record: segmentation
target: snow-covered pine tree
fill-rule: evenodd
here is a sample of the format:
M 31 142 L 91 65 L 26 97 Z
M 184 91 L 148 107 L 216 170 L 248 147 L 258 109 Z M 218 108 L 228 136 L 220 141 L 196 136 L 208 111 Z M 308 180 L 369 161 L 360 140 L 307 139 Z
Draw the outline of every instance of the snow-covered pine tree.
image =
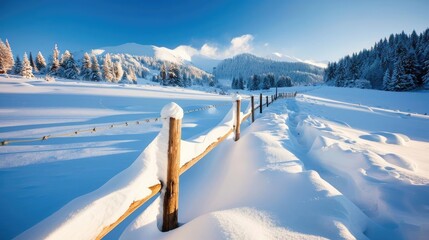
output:
M 95 55 L 92 56 L 91 71 L 91 76 L 90 80 L 92 81 L 96 81 L 98 82 L 102 80 L 102 78 L 98 61 Z
M 113 73 L 113 64 L 111 60 L 110 54 L 106 54 L 104 59 L 103 66 L 103 77 L 105 81 L 112 82 L 114 81 L 114 77 L 115 77 Z
M 58 73 L 59 68 L 60 69 L 59 52 L 57 45 L 56 43 L 55 45 L 52 56 L 50 57 L 52 58 L 51 60 L 49 74 L 52 75 L 57 75 Z
M 251 79 L 250 84 L 250 86 L 249 90 L 259 90 L 260 88 L 261 83 L 260 76 L 256 74 L 254 74 Z
M 127 79 L 135 84 L 137 84 L 137 79 L 134 69 L 130 66 L 128 66 L 128 68 Z
M 277 87 L 291 87 L 292 85 L 292 81 L 290 77 L 286 76 L 280 76 L 277 82 Z
M 15 73 L 13 74 L 20 75 L 21 73 L 22 67 L 22 63 L 19 57 L 20 56 L 16 56 L 15 64 L 13 72 Z
M 5 71 L 8 71 L 12 69 L 14 65 L 14 60 L 12 50 L 8 41 L 8 39 L 6 39 L 5 43 L 6 49 L 7 47 L 6 56 L 6 60 L 7 66 L 6 64 L 7 70 Z
M 71 53 L 67 50 L 66 50 L 62 56 L 61 63 L 61 76 L 67 79 L 78 79 L 79 74 L 79 70 L 75 61 Z
M 0 38 L 0 73 L 6 73 L 13 68 L 14 64 L 13 56 L 11 51 L 10 44 L 9 46 L 7 39 L 6 41 L 6 45 Z
M 184 87 L 190 87 L 192 84 L 192 82 L 190 78 L 186 72 L 183 72 L 182 76 L 183 84 Z
M 388 68 L 385 72 L 383 79 L 383 89 L 388 91 L 392 91 L 394 86 L 393 87 L 393 83 L 390 75 L 390 71 Z
M 116 62 L 113 64 L 114 80 L 116 82 L 117 82 L 121 81 L 123 76 L 124 72 L 122 68 L 122 66 L 120 62 Z
M 265 90 L 270 89 L 271 85 L 270 84 L 270 80 L 266 74 L 263 78 L 262 86 L 263 87 L 261 88 Z
M 168 85 L 175 86 L 183 87 L 183 82 L 181 78 L 180 71 L 177 65 L 173 63 L 172 65 L 171 63 L 168 73 L 169 81 Z
M 244 81 L 242 76 L 240 75 L 238 79 L 238 89 L 244 90 L 245 86 L 244 88 Z
M 415 88 L 415 76 L 411 69 L 413 69 L 412 64 L 412 60 L 410 60 L 408 55 L 407 48 L 400 41 L 396 47 L 396 52 L 397 58 L 395 62 L 391 79 L 393 87 L 392 91 L 406 91 L 411 90 Z
M 268 78 L 270 83 L 270 87 L 274 87 L 275 85 L 275 77 L 273 73 L 268 73 L 267 75 L 267 79 Z
M 6 47 L 2 40 L 0 38 L 0 74 L 5 73 L 6 73 L 5 63 L 6 57 Z
M 82 60 L 82 64 L 80 74 L 82 78 L 82 80 L 91 80 L 92 75 L 92 71 L 91 66 L 92 68 L 91 59 L 88 53 L 86 52 L 85 52 Z
M 237 80 L 234 76 L 231 83 L 231 89 L 237 89 Z
M 159 74 L 161 82 L 161 85 L 167 85 L 166 78 L 167 80 L 167 72 L 165 64 L 162 64 L 160 68 L 160 72 Z
M 33 59 L 32 53 L 30 51 L 29 57 L 30 65 L 32 66 L 33 72 L 38 72 L 37 66 L 36 65 Z
M 33 73 L 32 72 L 32 68 L 29 61 L 26 53 L 24 53 L 22 65 L 21 74 L 24 78 L 30 78 L 34 77 Z
M 40 73 L 44 73 L 46 70 L 46 62 L 41 52 L 39 51 L 37 56 L 36 59 L 36 66 Z

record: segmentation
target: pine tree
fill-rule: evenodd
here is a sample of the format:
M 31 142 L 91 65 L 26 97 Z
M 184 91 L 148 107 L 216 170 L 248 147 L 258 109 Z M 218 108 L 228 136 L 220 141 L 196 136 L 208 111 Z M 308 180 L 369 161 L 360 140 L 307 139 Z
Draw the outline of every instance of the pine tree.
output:
M 169 81 L 168 85 L 175 86 L 183 87 L 183 82 L 181 78 L 180 71 L 177 65 L 175 64 L 171 64 L 168 73 Z
M 130 65 L 128 68 L 127 78 L 128 80 L 134 82 L 132 83 L 137 84 L 137 80 L 136 82 L 137 78 L 134 70 Z
M 231 85 L 231 89 L 237 89 L 238 88 L 237 85 L 237 79 L 234 77 L 233 77 Z
M 102 78 L 98 61 L 95 55 L 92 56 L 91 72 L 91 76 L 90 80 L 92 81 L 96 81 L 98 82 L 102 80 Z
M 7 40 L 6 41 L 6 45 L 0 38 L 0 73 L 6 73 L 13 68 L 14 64 L 14 61 L 12 52 L 9 44 Z
M 58 71 L 60 68 L 59 55 L 59 51 L 56 43 L 55 45 L 51 61 L 49 74 L 52 75 L 57 75 Z
M 159 74 L 161 81 L 161 85 L 167 85 L 166 81 L 167 75 L 166 67 L 165 64 L 162 64 L 160 70 L 160 74 Z
M 34 77 L 34 76 L 32 72 L 32 68 L 29 61 L 26 53 L 25 52 L 23 59 L 21 72 L 21 76 L 23 76 L 25 78 L 30 78 Z
M 20 56 L 16 56 L 15 64 L 14 69 L 14 74 L 19 75 L 21 74 L 22 67 L 22 63 L 19 57 Z
M 45 72 L 46 68 L 46 63 L 44 58 L 40 51 L 39 51 L 37 56 L 36 59 L 36 66 L 40 73 L 41 73 Z
M 122 66 L 120 62 L 115 62 L 113 65 L 114 81 L 117 82 L 121 81 L 124 74 L 124 72 Z
M 6 71 L 8 71 L 12 69 L 14 65 L 13 53 L 12 52 L 11 48 L 7 39 L 6 38 L 5 45 L 7 49 L 6 53 L 6 57 L 7 69 Z
M 33 62 L 33 57 L 31 52 L 30 51 L 29 57 L 30 65 L 32 66 L 33 70 L 33 72 L 38 72 L 37 66 L 36 65 L 34 61 Z
M 268 76 L 266 74 L 263 79 L 262 85 L 262 89 L 266 90 L 270 89 L 271 85 L 270 84 L 270 80 Z
M 91 80 L 92 76 L 92 68 L 91 59 L 88 53 L 85 52 L 85 53 L 82 60 L 81 75 L 83 80 Z
M 252 78 L 250 82 L 250 86 L 249 90 L 259 90 L 260 88 L 261 81 L 259 76 L 256 74 L 255 73 L 252 77 Z
M 275 85 L 275 78 L 274 74 L 270 73 L 268 75 L 267 73 L 268 80 L 269 78 L 270 87 L 274 87 Z
M 70 53 L 67 49 L 63 55 L 62 54 L 61 65 L 61 76 L 67 79 L 78 79 L 79 71 L 76 63 L 71 53 Z
M 388 68 L 385 72 L 383 79 L 383 89 L 388 91 L 392 91 L 394 87 L 393 84 L 390 74 L 390 72 Z
M 112 82 L 114 79 L 113 68 L 113 64 L 111 60 L 110 54 L 106 54 L 104 59 L 103 66 L 103 77 L 105 81 Z
M 292 81 L 290 77 L 286 76 L 280 76 L 277 82 L 277 87 L 291 87 L 292 85 Z
M 238 87 L 237 85 L 238 89 L 244 90 L 244 81 L 242 76 L 239 76 L 238 81 Z

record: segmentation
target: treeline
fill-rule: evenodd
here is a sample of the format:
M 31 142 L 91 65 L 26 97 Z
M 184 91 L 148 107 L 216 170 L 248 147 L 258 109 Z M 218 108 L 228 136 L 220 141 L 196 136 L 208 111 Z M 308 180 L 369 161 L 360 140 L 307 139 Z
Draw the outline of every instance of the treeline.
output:
M 389 38 L 382 39 L 369 50 L 365 49 L 357 54 L 349 55 L 341 59 L 337 62 L 329 63 L 325 70 L 324 79 L 327 83 L 340 87 L 356 87 L 381 89 L 389 91 L 407 91 L 429 85 L 429 28 L 419 35 L 414 30 L 409 36 L 403 32 L 395 35 L 391 34 Z
M 89 81 L 103 81 L 110 82 L 137 83 L 136 79 L 137 79 L 134 69 L 129 67 L 126 71 L 124 71 L 120 62 L 119 61 L 113 62 L 109 54 L 105 54 L 102 69 L 101 69 L 96 55 L 91 56 L 87 53 L 84 54 L 80 65 L 75 59 L 73 55 L 67 50 L 60 56 L 60 52 L 56 44 L 53 50 L 53 53 L 50 58 L 50 62 L 46 63 L 45 59 L 40 51 L 39 51 L 35 60 L 34 60 L 31 51 L 29 57 L 25 52 L 22 62 L 18 55 L 14 60 L 11 48 L 8 42 L 4 43 L 0 40 L 0 73 L 8 73 L 20 75 L 26 78 L 30 78 L 34 77 L 34 73 L 43 74 L 60 77 L 68 79 L 79 79 Z
M 267 74 L 260 75 L 256 74 L 255 74 L 248 78 L 246 83 L 245 81 L 242 76 L 241 76 L 237 78 L 233 77 L 232 83 L 231 86 L 232 89 L 245 89 L 246 85 L 248 90 L 258 90 L 265 89 L 263 90 L 269 89 L 272 87 L 291 87 L 292 85 L 292 80 L 290 77 L 286 76 L 281 76 L 276 79 L 275 75 L 271 73 Z
M 159 75 L 155 75 L 151 78 L 153 82 L 158 82 L 164 86 L 169 86 L 188 87 L 194 85 L 202 85 L 215 86 L 217 82 L 213 77 L 209 77 L 206 75 L 202 75 L 201 78 L 196 78 L 193 76 L 189 76 L 187 69 L 181 69 L 177 64 L 168 62 L 161 65 Z
M 188 87 L 192 85 L 198 85 L 215 86 L 217 82 L 212 75 L 192 66 L 175 64 L 175 63 L 159 61 L 151 57 L 143 56 L 133 56 L 126 54 L 108 54 L 100 55 L 84 53 L 81 59 L 76 60 L 72 53 L 67 50 L 60 56 L 60 52 L 56 44 L 47 63 L 41 52 L 38 52 L 37 56 L 34 60 L 31 51 L 29 56 L 25 53 L 22 59 L 18 56 L 14 59 L 12 51 L 8 41 L 4 43 L 0 40 L 0 73 L 7 73 L 20 75 L 26 78 L 32 78 L 36 74 L 59 77 L 67 79 L 73 79 L 100 82 L 102 81 L 116 83 L 137 83 L 137 77 L 147 78 L 152 75 L 152 81 L 168 86 Z
M 240 54 L 231 58 L 221 61 L 212 73 L 219 79 L 226 79 L 239 78 L 239 76 L 252 76 L 256 74 L 262 77 L 265 74 L 274 74 L 277 76 L 287 76 L 293 79 L 295 85 L 311 85 L 323 82 L 323 69 L 321 68 L 304 63 L 296 62 L 280 62 L 262 58 L 249 54 Z

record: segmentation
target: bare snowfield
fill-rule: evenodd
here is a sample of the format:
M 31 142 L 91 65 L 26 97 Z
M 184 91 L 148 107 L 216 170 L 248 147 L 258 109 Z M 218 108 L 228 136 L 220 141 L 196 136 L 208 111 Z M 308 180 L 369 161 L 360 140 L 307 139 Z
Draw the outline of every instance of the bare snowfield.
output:
M 264 111 L 253 124 L 243 123 L 241 140 L 236 142 L 230 137 L 180 178 L 179 228 L 165 233 L 158 231 L 159 197 L 147 204 L 105 238 L 110 239 L 365 239 L 425 239 L 429 234 L 429 119 L 429 92 L 410 92 L 402 93 L 327 87 L 298 87 L 281 89 L 282 92 L 299 91 L 297 99 L 284 99 L 277 101 Z M 160 156 L 157 142 L 163 139 L 162 123 L 158 122 L 134 124 L 43 141 L 15 143 L 0 147 L 0 238 L 41 239 L 76 239 L 93 238 L 99 224 L 109 218 L 115 218 L 116 211 L 146 193 L 144 188 L 164 177 L 157 171 L 163 169 Z M 211 94 L 194 90 L 146 85 L 119 85 L 66 81 L 48 82 L 38 79 L 30 80 L 0 76 L 0 139 L 19 140 L 109 125 L 113 123 L 133 122 L 148 118 L 159 117 L 162 107 L 173 101 L 186 110 L 214 104 L 224 105 L 204 111 L 185 114 L 183 120 L 182 151 L 186 157 L 197 152 L 213 139 L 220 136 L 231 123 L 231 97 Z M 247 108 L 248 100 L 244 100 L 243 107 Z

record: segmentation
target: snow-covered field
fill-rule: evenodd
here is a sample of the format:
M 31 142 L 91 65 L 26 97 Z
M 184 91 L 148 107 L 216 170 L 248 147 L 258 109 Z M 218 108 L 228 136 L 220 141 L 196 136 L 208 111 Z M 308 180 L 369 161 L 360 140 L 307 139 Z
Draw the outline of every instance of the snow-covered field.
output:
M 399 93 L 368 90 L 323 87 L 302 87 L 281 90 L 299 92 L 297 99 L 280 100 L 271 105 L 253 124 L 243 123 L 242 138 L 236 142 L 230 137 L 180 178 L 179 228 L 166 233 L 158 232 L 157 225 L 159 198 L 147 204 L 105 238 L 112 239 L 285 239 L 319 238 L 340 239 L 423 239 L 429 235 L 429 164 L 427 154 L 429 150 L 429 92 L 415 92 Z M 91 231 L 92 224 L 99 218 L 108 218 L 112 215 L 104 212 L 95 215 L 86 215 L 96 204 L 85 203 L 85 199 L 93 199 L 95 195 L 110 191 L 115 175 L 138 165 L 142 152 L 160 132 L 162 126 L 160 122 L 120 127 L 42 141 L 12 144 L 0 147 L 0 239 L 17 237 L 42 237 L 54 230 L 64 239 L 74 239 Z M 147 118 L 158 117 L 163 106 L 174 100 L 186 111 L 198 107 L 231 102 L 231 97 L 210 94 L 193 90 L 145 85 L 119 85 L 64 81 L 50 82 L 2 77 L 0 79 L 0 139 L 24 139 L 109 125 L 116 122 L 131 122 Z M 182 152 L 193 152 L 190 144 L 203 142 L 222 131 L 222 125 L 229 125 L 226 116 L 231 108 L 229 104 L 220 107 L 184 115 L 182 139 L 187 140 Z M 107 198 L 99 199 L 98 204 L 120 206 Z M 78 222 L 72 223 L 78 214 L 83 215 Z M 131 174 L 116 179 L 132 179 Z M 128 195 L 138 194 L 138 189 L 133 189 Z

